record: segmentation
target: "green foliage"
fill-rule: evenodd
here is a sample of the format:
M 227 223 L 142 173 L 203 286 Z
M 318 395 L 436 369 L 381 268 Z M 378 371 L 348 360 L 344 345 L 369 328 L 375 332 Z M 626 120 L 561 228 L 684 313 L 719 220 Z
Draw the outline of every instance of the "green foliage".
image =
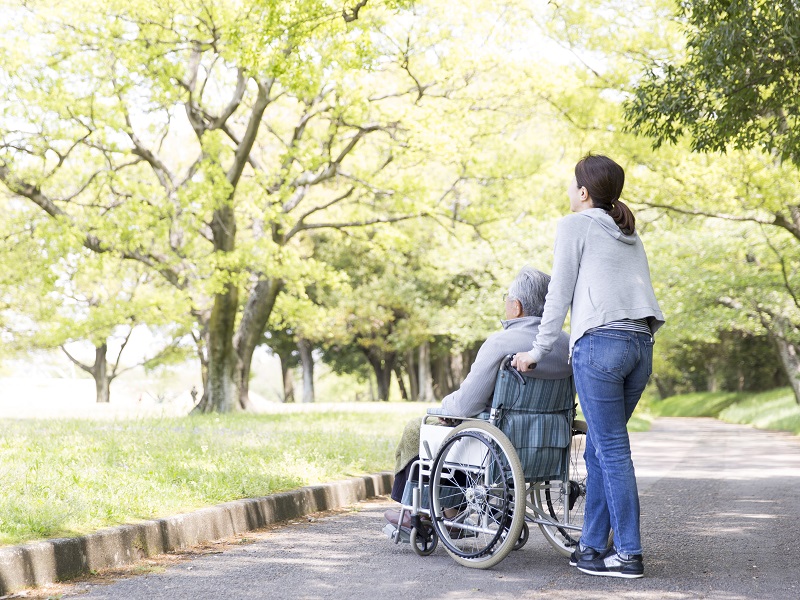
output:
M 631 129 L 653 138 L 656 146 L 664 142 L 675 142 L 686 134 L 691 137 L 693 150 L 725 152 L 729 147 L 744 149 L 760 148 L 800 165 L 800 132 L 798 94 L 800 90 L 800 60 L 796 49 L 800 38 L 800 17 L 795 0 L 684 0 L 679 3 L 678 20 L 686 36 L 685 54 L 671 60 L 655 61 L 636 86 L 634 96 L 626 106 Z
M 12 11 L 37 49 L 25 58 L 15 51 L 16 32 L 0 43 L 7 60 L 0 68 L 0 78 L 12 82 L 0 97 L 0 177 L 12 193 L 27 198 L 60 224 L 55 234 L 72 245 L 138 263 L 184 294 L 201 335 L 210 352 L 235 351 L 247 361 L 249 340 L 259 340 L 273 306 L 256 292 L 267 284 L 288 292 L 276 305 L 275 327 L 290 326 L 311 336 L 325 318 L 305 300 L 307 286 L 337 284 L 335 270 L 318 263 L 310 237 L 316 230 L 357 228 L 423 218 L 448 228 L 467 257 L 473 250 L 469 235 L 483 236 L 527 188 L 549 151 L 541 121 L 532 122 L 542 98 L 528 82 L 547 74 L 513 51 L 525 27 L 513 13 L 522 3 L 509 0 L 503 9 L 476 0 L 453 11 L 448 3 L 432 0 L 405 12 L 406 2 L 370 2 L 365 8 L 328 2 L 211 3 L 201 8 L 180 0 L 134 3 L 106 0 L 101 7 L 78 0 L 69 3 L 37 2 Z M 209 356 L 215 365 L 235 365 L 230 356 Z M 209 370 L 215 395 L 223 371 Z M 248 307 L 258 318 L 230 313 Z

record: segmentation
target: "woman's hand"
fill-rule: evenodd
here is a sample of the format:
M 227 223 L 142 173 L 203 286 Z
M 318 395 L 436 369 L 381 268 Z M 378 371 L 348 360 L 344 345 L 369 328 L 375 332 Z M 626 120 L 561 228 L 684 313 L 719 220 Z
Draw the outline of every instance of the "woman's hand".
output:
M 511 365 L 519 371 L 524 372 L 535 369 L 536 363 L 532 361 L 530 355 L 526 352 L 522 352 L 514 355 L 512 360 Z

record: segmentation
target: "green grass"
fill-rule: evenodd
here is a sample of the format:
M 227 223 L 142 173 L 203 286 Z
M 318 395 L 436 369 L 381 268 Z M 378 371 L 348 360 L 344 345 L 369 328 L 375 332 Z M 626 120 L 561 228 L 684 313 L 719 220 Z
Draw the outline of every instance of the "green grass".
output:
M 737 404 L 732 405 L 720 412 L 719 418 L 727 422 L 751 424 L 760 429 L 788 431 L 800 436 L 800 405 L 798 405 L 792 392 L 789 388 L 782 388 L 750 396 Z
M 0 420 L 0 544 L 13 544 L 40 538 L 79 535 L 108 526 L 165 516 L 235 499 L 261 496 L 304 486 L 393 468 L 395 447 L 407 419 L 424 414 L 425 406 L 406 404 L 374 410 L 330 409 L 278 415 L 228 415 L 128 421 L 46 420 Z
M 723 392 L 715 393 L 694 393 L 675 396 L 659 401 L 650 403 L 650 409 L 655 416 L 702 417 L 717 417 L 722 410 L 746 398 L 745 394 Z
M 800 435 L 800 407 L 797 403 L 791 389 L 787 387 L 759 393 L 697 393 L 675 396 L 659 401 L 654 401 L 649 404 L 649 410 L 657 416 L 698 417 L 714 417 L 727 422 L 741 424 L 749 424 L 761 429 L 787 431 Z
M 649 431 L 653 419 L 652 415 L 646 412 L 637 410 L 632 416 L 627 425 L 628 432 L 642 432 Z

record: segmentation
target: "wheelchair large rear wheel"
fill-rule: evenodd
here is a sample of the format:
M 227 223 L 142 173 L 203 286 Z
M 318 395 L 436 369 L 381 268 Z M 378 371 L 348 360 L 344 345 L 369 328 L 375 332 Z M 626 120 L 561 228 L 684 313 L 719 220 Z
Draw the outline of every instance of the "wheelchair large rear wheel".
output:
M 578 544 L 584 520 L 586 489 L 586 468 L 584 459 L 585 441 L 587 427 L 585 422 L 576 420 L 573 424 L 568 473 L 566 480 L 554 480 L 536 483 L 531 488 L 531 498 L 534 504 L 557 524 L 546 524 L 539 520 L 540 529 L 550 544 L 564 556 L 569 556 Z
M 510 553 L 519 539 L 524 524 L 526 488 L 521 464 L 513 445 L 499 429 L 483 421 L 467 421 L 456 427 L 443 442 L 432 467 L 430 491 L 432 521 L 439 539 L 456 562 L 467 567 L 483 569 L 493 567 Z

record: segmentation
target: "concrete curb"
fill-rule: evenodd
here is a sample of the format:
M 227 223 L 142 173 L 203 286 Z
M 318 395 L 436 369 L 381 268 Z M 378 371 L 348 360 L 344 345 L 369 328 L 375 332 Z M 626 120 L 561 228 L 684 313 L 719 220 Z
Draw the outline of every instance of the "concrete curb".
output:
M 394 477 L 389 471 L 331 483 L 309 487 L 265 497 L 233 501 L 193 512 L 156 520 L 106 529 L 82 537 L 53 539 L 0 549 L 0 596 L 19 590 L 69 579 L 93 571 L 129 564 L 141 559 L 258 529 L 274 523 L 316 512 L 350 505 L 371 497 L 390 493 Z

